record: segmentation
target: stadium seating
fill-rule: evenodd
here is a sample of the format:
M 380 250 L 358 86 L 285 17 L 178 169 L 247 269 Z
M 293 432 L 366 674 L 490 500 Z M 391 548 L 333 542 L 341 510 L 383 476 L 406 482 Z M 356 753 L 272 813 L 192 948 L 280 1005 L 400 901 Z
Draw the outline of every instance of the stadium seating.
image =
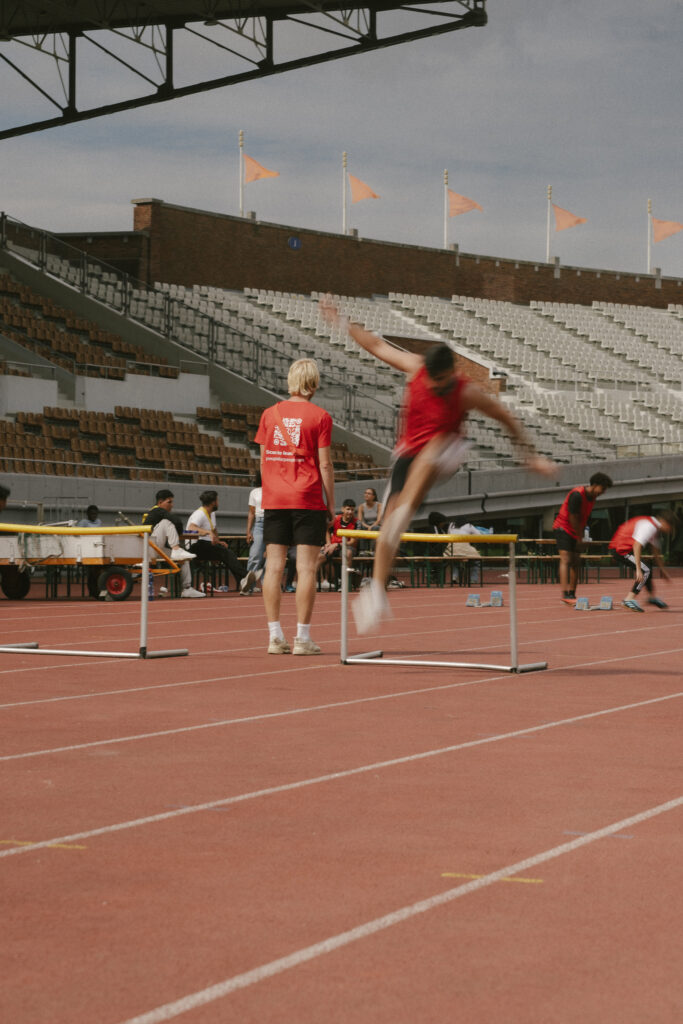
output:
M 0 438 L 4 455 L 0 460 L 0 471 L 137 480 L 171 480 L 213 485 L 226 484 L 250 486 L 259 464 L 257 449 L 253 442 L 262 410 L 258 407 L 225 403 L 216 409 L 198 408 L 195 422 L 180 421 L 167 412 L 118 406 L 113 413 L 100 413 L 60 407 L 45 407 L 42 413 L 18 412 L 13 419 L 0 419 Z M 379 472 L 369 456 L 351 452 L 345 444 L 333 444 L 332 451 L 336 479 L 375 478 Z M 201 430 L 199 424 L 205 424 L 211 433 Z
M 139 347 L 126 342 L 118 335 L 103 330 L 93 321 L 77 317 L 70 311 L 55 304 L 48 298 L 39 295 L 7 274 L 0 274 L 0 331 L 14 342 L 74 374 L 103 377 L 115 380 L 123 380 L 126 373 L 178 377 L 178 369 L 168 365 L 167 360 L 152 356 Z
M 565 303 L 533 302 L 527 306 L 455 294 L 451 299 L 395 292 L 371 298 L 335 296 L 343 314 L 397 344 L 412 347 L 442 340 L 506 384 L 501 399 L 523 420 L 538 450 L 560 461 L 613 458 L 639 454 L 680 452 L 683 443 L 681 377 L 683 346 L 683 304 L 665 310 L 603 303 L 587 307 Z M 290 361 L 308 354 L 324 368 L 318 398 L 339 424 L 389 450 L 394 442 L 403 375 L 369 357 L 342 330 L 332 330 L 318 312 L 318 294 L 302 295 L 252 288 L 238 292 L 211 286 L 139 285 L 92 259 L 70 261 L 49 255 L 46 269 L 127 317 L 273 393 L 281 393 Z M 161 473 L 172 464 L 174 473 L 202 472 L 248 482 L 254 451 L 250 444 L 255 426 L 241 410 L 226 406 L 198 410 L 193 427 L 146 418 L 135 421 L 115 415 L 116 427 L 88 419 L 76 424 L 47 419 L 44 447 L 27 442 L 13 457 L 58 467 L 58 473 L 68 464 L 92 473 L 105 468 L 116 476 Z M 178 369 L 48 300 L 5 274 L 0 274 L 0 333 L 70 373 L 120 380 L 130 373 L 177 376 Z M 470 418 L 469 433 L 476 446 L 470 466 L 507 465 L 514 451 L 497 425 L 476 415 Z M 367 475 L 364 460 L 341 450 L 336 461 L 338 474 Z M 0 374 L 29 372 L 6 355 Z M 62 453 L 68 442 L 72 459 L 65 463 Z M 74 430 L 77 436 L 53 434 L 52 430 Z

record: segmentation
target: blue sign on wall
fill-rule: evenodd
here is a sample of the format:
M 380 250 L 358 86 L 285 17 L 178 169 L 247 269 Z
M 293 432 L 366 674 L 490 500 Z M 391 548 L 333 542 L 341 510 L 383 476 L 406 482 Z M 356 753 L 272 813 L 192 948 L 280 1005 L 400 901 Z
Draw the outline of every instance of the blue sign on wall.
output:
M 300 238 L 295 236 L 290 236 L 287 243 L 289 248 L 296 251 L 302 248 L 302 242 Z

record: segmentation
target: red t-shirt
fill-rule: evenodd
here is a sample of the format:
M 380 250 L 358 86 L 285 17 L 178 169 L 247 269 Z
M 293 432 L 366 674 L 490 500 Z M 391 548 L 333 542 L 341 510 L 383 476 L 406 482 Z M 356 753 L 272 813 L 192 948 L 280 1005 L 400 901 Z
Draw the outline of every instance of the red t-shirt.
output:
M 343 522 L 342 514 L 338 514 L 334 519 L 330 531 L 330 543 L 337 545 L 342 543 L 343 538 L 338 536 L 337 532 L 340 528 L 352 530 L 358 529 L 358 523 L 354 516 L 346 523 Z M 353 542 L 354 538 L 347 538 L 347 542 Z
M 285 509 L 326 510 L 326 506 L 319 465 L 318 449 L 328 447 L 331 441 L 332 421 L 330 414 L 308 401 L 295 401 L 287 400 L 263 411 L 255 440 L 265 449 L 262 464 L 263 509 Z M 276 407 L 284 424 L 291 444 L 285 441 L 275 414 Z
M 580 540 L 572 525 L 569 517 L 570 503 L 574 506 L 573 495 L 577 495 L 580 500 L 580 512 L 577 507 L 581 525 L 581 537 L 590 517 L 596 499 L 590 500 L 587 496 L 585 487 L 581 486 L 572 489 L 567 495 L 553 523 L 553 530 L 560 529 L 573 538 Z
M 462 390 L 468 382 L 465 377 L 456 376 L 454 388 L 446 395 L 437 395 L 429 385 L 427 369 L 423 366 L 407 384 L 403 405 L 400 434 L 396 449 L 399 455 L 415 455 L 435 436 L 445 433 L 459 434 L 461 426 L 466 414 L 462 407 Z

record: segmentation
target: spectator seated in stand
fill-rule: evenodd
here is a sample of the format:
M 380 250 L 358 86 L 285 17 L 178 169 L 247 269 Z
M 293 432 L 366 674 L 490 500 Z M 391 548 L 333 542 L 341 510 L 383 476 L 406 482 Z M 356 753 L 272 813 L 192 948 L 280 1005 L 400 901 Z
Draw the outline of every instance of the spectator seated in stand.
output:
M 352 498 L 344 499 L 341 513 L 336 515 L 328 530 L 326 543 L 321 550 L 318 561 L 318 569 L 323 568 L 324 579 L 321 584 L 322 589 L 335 589 L 339 584 L 339 580 L 333 559 L 341 556 L 343 538 L 338 535 L 337 531 L 341 528 L 353 530 L 358 529 L 358 521 L 356 517 L 356 505 Z M 353 573 L 352 564 L 353 556 L 358 546 L 358 538 L 347 538 L 347 566 L 341 568 Z
M 142 524 L 152 526 L 151 541 L 161 549 L 170 549 L 169 557 L 172 561 L 180 563 L 181 598 L 202 598 L 206 596 L 192 587 L 191 571 L 188 562 L 197 556 L 181 547 L 182 521 L 172 514 L 174 495 L 169 489 L 162 489 L 156 492 L 156 504 L 142 516 Z
M 253 586 L 256 578 L 253 570 L 245 571 L 235 554 L 230 549 L 225 541 L 221 541 L 216 531 L 216 511 L 218 507 L 218 493 L 214 490 L 206 490 L 200 494 L 201 506 L 188 518 L 185 532 L 197 534 L 198 539 L 190 543 L 190 552 L 201 561 L 220 562 L 226 567 L 226 583 L 227 581 L 227 571 L 231 572 L 235 578 L 237 589 L 249 592 Z

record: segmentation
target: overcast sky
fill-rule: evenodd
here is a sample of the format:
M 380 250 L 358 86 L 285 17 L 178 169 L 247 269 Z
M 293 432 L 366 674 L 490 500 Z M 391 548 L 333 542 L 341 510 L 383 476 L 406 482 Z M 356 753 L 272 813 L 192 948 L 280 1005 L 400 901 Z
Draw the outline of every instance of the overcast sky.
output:
M 238 130 L 245 130 L 245 152 L 281 176 L 248 185 L 245 206 L 263 220 L 329 231 L 341 230 L 341 153 L 348 151 L 349 169 L 382 197 L 353 205 L 349 222 L 364 237 L 439 247 L 443 241 L 443 170 L 448 168 L 451 188 L 477 201 L 484 208 L 449 220 L 449 238 L 467 252 L 530 260 L 545 259 L 547 184 L 553 185 L 553 202 L 588 221 L 583 225 L 552 235 L 552 250 L 565 264 L 646 272 L 647 199 L 652 198 L 654 217 L 683 222 L 683 149 L 682 138 L 683 0 L 488 0 L 488 25 L 188 98 L 0 142 L 1 209 L 16 218 L 51 231 L 131 229 L 133 198 L 148 197 L 217 212 L 238 214 Z M 0 68 L 3 128 L 23 118 L 54 116 L 54 110 L 30 98 L 11 71 Z M 683 276 L 683 232 L 653 246 L 653 262 L 667 276 Z M 211 49 L 195 47 L 176 56 L 179 80 L 185 75 L 181 65 L 225 74 Z M 100 68 L 84 105 L 113 100 L 114 78 Z M 278 57 L 293 55 L 302 41 L 298 31 L 276 36 Z

